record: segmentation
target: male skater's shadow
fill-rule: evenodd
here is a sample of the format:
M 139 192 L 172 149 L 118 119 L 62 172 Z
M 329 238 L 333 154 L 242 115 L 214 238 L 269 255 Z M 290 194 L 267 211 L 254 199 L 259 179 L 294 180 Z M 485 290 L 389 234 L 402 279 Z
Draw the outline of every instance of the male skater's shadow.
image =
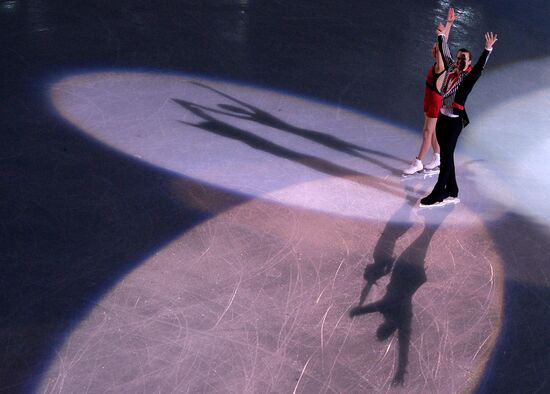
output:
M 397 330 L 398 346 L 398 366 L 392 382 L 393 385 L 403 385 L 408 361 L 413 313 L 412 304 L 412 298 L 414 294 L 427 280 L 425 269 L 425 259 L 429 245 L 433 236 L 445 218 L 454 208 L 454 203 L 443 207 L 438 207 L 419 209 L 418 213 L 424 216 L 425 225 L 422 232 L 404 251 L 394 262 L 393 251 L 397 240 L 411 227 L 412 223 L 404 224 L 388 222 L 373 252 L 374 263 L 366 266 L 364 273 L 365 285 L 361 293 L 359 305 L 351 309 L 349 313 L 352 318 L 359 315 L 377 312 L 383 314 L 384 320 L 377 330 L 376 335 L 379 341 L 387 340 Z M 391 272 L 391 277 L 384 296 L 380 299 L 365 305 L 363 304 L 373 284 Z M 401 218 L 404 210 L 411 210 L 409 203 L 405 203 L 394 216 Z
M 242 142 L 253 148 L 290 160 L 320 172 L 333 176 L 347 179 L 357 183 L 371 187 L 375 187 L 379 190 L 401 197 L 403 188 L 404 189 L 413 193 L 413 189 L 409 186 L 404 186 L 398 183 L 356 171 L 317 157 L 289 149 L 249 132 L 226 123 L 210 115 L 211 112 L 215 113 L 219 113 L 219 111 L 200 105 L 180 99 L 171 99 L 176 103 L 202 120 L 198 124 L 181 121 L 179 122 L 183 124 L 201 129 L 220 136 Z
M 199 108 L 215 113 L 240 119 L 247 120 L 296 135 L 335 150 L 363 159 L 381 167 L 387 169 L 396 174 L 401 173 L 383 162 L 359 152 L 364 152 L 370 154 L 392 159 L 407 163 L 406 161 L 393 155 L 364 147 L 348 142 L 329 134 L 294 126 L 257 107 L 242 101 L 226 93 L 199 82 L 190 82 L 193 84 L 209 90 L 231 101 L 238 105 L 222 104 L 218 104 L 219 109 L 198 105 Z

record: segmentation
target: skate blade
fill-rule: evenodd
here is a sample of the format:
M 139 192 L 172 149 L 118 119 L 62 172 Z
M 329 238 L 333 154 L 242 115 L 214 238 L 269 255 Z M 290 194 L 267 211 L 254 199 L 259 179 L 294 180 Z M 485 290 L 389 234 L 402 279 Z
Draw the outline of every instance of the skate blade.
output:
M 425 205 L 421 203 L 419 203 L 419 208 L 430 208 L 441 207 L 452 204 L 456 204 L 460 203 L 460 199 L 456 198 L 452 198 L 454 199 L 448 199 L 444 200 L 444 201 L 429 205 Z
M 427 170 L 422 170 L 413 174 L 406 174 L 402 173 L 402 179 L 416 179 L 420 178 L 425 179 L 430 178 L 434 176 L 438 176 L 439 174 L 439 170 L 435 171 L 436 170 L 425 171 Z
M 422 209 L 430 208 L 441 207 L 445 205 L 447 205 L 443 202 L 440 202 L 429 205 L 425 205 L 421 203 L 419 204 L 419 208 L 424 208 Z
M 424 177 L 425 179 L 425 175 L 423 171 L 421 169 L 421 171 L 411 174 L 407 174 L 403 173 L 401 174 L 402 178 L 402 179 L 406 179 L 415 178 Z

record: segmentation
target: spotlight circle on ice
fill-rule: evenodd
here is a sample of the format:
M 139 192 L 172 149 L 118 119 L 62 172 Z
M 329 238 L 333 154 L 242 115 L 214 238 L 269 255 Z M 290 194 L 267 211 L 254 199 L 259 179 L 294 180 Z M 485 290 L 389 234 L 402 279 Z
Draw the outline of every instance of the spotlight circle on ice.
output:
M 123 385 L 128 392 L 173 391 L 176 386 L 183 392 L 294 392 L 319 392 L 320 385 L 328 387 L 334 392 L 380 392 L 389 390 L 398 362 L 406 363 L 407 371 L 405 386 L 408 392 L 470 392 L 484 371 L 501 328 L 502 275 L 499 271 L 500 259 L 481 220 L 470 215 L 470 225 L 459 229 L 443 220 L 441 225 L 373 223 L 255 199 L 218 214 L 184 233 L 144 261 L 94 304 L 94 308 L 73 329 L 59 348 L 43 376 L 39 392 L 59 392 L 86 385 L 101 393 Z M 410 306 L 410 338 L 397 340 L 399 332 L 381 341 L 375 336 L 384 321 L 382 313 L 349 318 L 350 307 L 356 306 L 365 285 L 364 274 L 375 259 L 382 259 L 385 252 L 395 256 L 392 272 L 378 279 L 366 298 L 366 305 L 392 294 L 400 309 Z M 414 291 L 407 295 L 394 292 L 401 286 Z M 391 252 L 386 249 L 395 235 L 399 235 Z M 440 220 L 453 212 L 439 209 Z M 468 247 L 481 242 L 486 246 L 482 249 Z M 406 347 L 408 359 L 402 357 Z
M 195 180 L 243 195 L 342 216 L 386 221 L 425 220 L 414 214 L 405 218 L 393 215 L 405 201 L 413 208 L 417 200 L 432 188 L 431 180 L 403 181 L 399 175 L 410 154 L 408 148 L 417 145 L 417 136 L 405 129 L 357 111 L 272 90 L 198 76 L 154 73 L 112 71 L 108 72 L 93 72 L 65 77 L 51 85 L 50 93 L 54 106 L 62 116 L 88 135 L 135 158 Z M 485 215 L 499 216 L 489 209 L 484 211 Z M 458 214 L 451 219 L 458 223 L 463 222 Z
M 465 134 L 463 151 L 470 157 L 478 158 L 480 162 L 473 178 L 474 184 L 482 198 L 493 200 L 508 210 L 520 213 L 545 226 L 548 231 L 550 227 L 550 205 L 547 197 L 550 190 L 550 180 L 548 168 L 548 159 L 550 151 L 550 116 L 548 112 L 539 110 L 550 105 L 550 74 L 540 70 L 548 70 L 550 66 L 550 58 L 545 58 L 523 62 L 490 72 L 485 78 L 488 85 L 499 86 L 502 91 L 490 92 L 490 98 L 479 97 L 474 105 L 480 105 L 497 95 L 506 93 L 510 98 L 490 107 L 479 115 L 475 125 Z M 537 90 L 532 90 L 532 75 L 537 75 Z M 513 81 L 511 85 L 502 82 Z

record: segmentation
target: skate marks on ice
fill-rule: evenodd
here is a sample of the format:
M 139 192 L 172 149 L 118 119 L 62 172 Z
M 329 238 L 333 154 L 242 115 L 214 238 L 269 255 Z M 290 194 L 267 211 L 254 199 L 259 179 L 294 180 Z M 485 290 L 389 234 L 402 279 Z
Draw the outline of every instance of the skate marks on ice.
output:
M 404 185 L 392 168 L 401 168 L 405 151 L 417 143 L 417 137 L 391 125 L 351 111 L 269 91 L 223 82 L 177 76 L 129 73 L 97 73 L 65 79 L 52 87 L 52 98 L 60 113 L 89 135 L 136 158 L 190 178 L 240 194 L 260 198 L 223 213 L 178 238 L 129 275 L 105 296 L 69 337 L 45 375 L 41 388 L 69 392 L 81 382 L 107 391 L 122 384 L 133 390 L 235 392 L 280 391 L 314 391 L 361 392 L 388 387 L 402 375 L 407 388 L 424 391 L 434 387 L 469 388 L 482 370 L 500 324 L 498 258 L 479 218 L 461 205 L 440 224 L 442 211 L 423 213 L 413 210 L 414 203 L 428 191 L 425 182 Z M 348 312 L 363 287 L 364 264 L 375 264 L 373 251 L 399 257 L 363 295 L 367 305 L 388 296 L 410 306 L 409 323 L 403 324 L 407 346 L 396 346 L 394 334 L 381 343 L 372 334 L 382 322 L 377 314 L 349 320 Z M 408 267 L 426 274 L 427 282 L 406 293 L 395 292 Z M 389 236 L 401 225 L 407 227 L 401 236 Z M 388 322 L 398 316 L 392 312 L 386 315 Z
M 482 224 L 473 217 L 467 229 L 445 225 L 457 212 L 450 207 L 427 213 L 424 222 L 390 223 L 383 225 L 255 200 L 225 212 L 187 232 L 142 264 L 105 296 L 65 341 L 43 378 L 39 391 L 72 392 L 91 388 L 102 393 L 123 385 L 128 392 L 329 392 L 369 392 L 387 389 L 402 377 L 404 388 L 410 392 L 431 391 L 459 392 L 472 386 L 482 371 L 500 325 L 500 284 L 495 273 L 498 258 Z M 364 298 L 365 306 L 378 302 L 380 312 L 350 319 L 348 315 L 364 285 L 363 273 L 373 284 Z M 414 214 L 407 203 L 393 215 Z

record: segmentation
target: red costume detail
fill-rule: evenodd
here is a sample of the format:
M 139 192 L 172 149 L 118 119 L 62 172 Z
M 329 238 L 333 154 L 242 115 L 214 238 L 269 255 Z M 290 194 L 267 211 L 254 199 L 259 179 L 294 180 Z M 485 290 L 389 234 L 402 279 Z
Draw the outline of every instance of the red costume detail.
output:
M 435 74 L 435 66 L 433 66 L 429 69 L 426 80 L 426 85 L 424 99 L 424 112 L 428 118 L 437 118 L 442 104 L 442 98 L 441 93 L 437 89 L 436 84 L 437 78 L 442 74 Z

